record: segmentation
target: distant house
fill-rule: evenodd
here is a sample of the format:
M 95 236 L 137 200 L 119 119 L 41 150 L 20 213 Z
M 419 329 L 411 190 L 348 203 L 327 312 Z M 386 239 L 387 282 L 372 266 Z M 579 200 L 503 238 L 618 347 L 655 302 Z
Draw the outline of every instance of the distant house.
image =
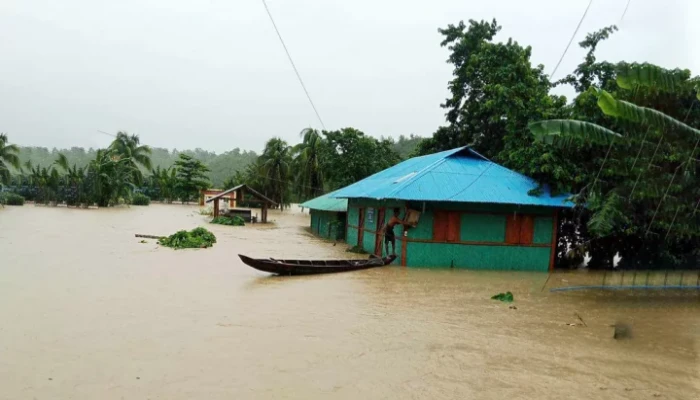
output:
M 347 216 L 347 209 L 348 199 L 338 199 L 331 196 L 336 192 L 332 192 L 308 201 L 299 206 L 310 209 L 311 231 L 315 234 L 326 239 L 339 240 L 343 240 L 345 236 L 345 224 Z
M 366 251 L 379 255 L 384 253 L 382 229 L 393 213 L 392 208 L 400 208 L 402 219 L 409 210 L 418 217 L 417 226 L 403 231 L 400 226 L 395 227 L 398 262 L 404 266 L 469 268 L 475 269 L 546 271 L 553 268 L 556 244 L 557 210 L 574 206 L 566 200 L 568 195 L 551 196 L 547 186 L 539 196 L 528 195 L 539 186 L 534 180 L 494 163 L 467 147 L 463 147 L 430 155 L 410 159 L 333 193 L 333 198 L 348 199 L 346 240 L 349 245 L 359 245 Z

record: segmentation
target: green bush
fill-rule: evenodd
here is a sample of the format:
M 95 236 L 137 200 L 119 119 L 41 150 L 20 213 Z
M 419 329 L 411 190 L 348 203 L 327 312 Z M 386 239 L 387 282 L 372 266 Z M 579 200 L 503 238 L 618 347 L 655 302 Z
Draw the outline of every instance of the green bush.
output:
M 159 239 L 158 244 L 176 249 L 189 248 L 205 248 L 213 246 L 216 241 L 215 235 L 206 229 L 201 227 L 199 227 L 189 231 L 181 230 L 170 236 Z
M 131 202 L 132 205 L 143 206 L 147 206 L 149 205 L 151 201 L 150 197 L 140 193 L 137 193 L 132 197 Z
M 224 225 L 237 226 L 245 226 L 245 222 L 242 217 L 236 216 L 232 218 L 227 217 L 223 216 L 221 216 L 214 218 L 211 222 L 211 223 Z
M 25 198 L 17 194 L 9 192 L 0 193 L 0 204 L 16 206 L 20 206 L 24 205 Z

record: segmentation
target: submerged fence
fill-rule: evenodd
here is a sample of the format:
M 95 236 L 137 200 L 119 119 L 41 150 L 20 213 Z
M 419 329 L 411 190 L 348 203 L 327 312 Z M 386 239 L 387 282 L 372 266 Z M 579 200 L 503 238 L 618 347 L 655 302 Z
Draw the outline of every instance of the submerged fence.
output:
M 649 270 L 643 271 L 632 270 L 612 271 L 607 270 L 603 273 L 601 281 L 589 284 L 551 288 L 550 292 L 576 291 L 579 290 L 696 290 L 700 292 L 700 269 L 696 270 L 686 270 L 678 271 L 674 270 L 656 271 Z

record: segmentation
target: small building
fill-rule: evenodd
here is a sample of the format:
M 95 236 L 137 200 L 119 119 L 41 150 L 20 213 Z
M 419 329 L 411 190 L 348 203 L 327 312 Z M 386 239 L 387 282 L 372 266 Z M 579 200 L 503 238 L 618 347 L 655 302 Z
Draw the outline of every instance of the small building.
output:
M 312 233 L 324 238 L 334 240 L 343 240 L 345 237 L 345 224 L 347 217 L 347 208 L 348 200 L 331 197 L 337 192 L 332 192 L 302 203 L 300 207 L 309 209 L 310 213 L 310 226 Z
M 245 184 L 242 184 L 221 192 L 207 199 L 205 203 L 209 203 L 213 202 L 213 216 L 218 217 L 220 213 L 219 201 L 227 198 L 232 208 L 229 210 L 229 214 L 250 215 L 250 209 L 240 209 L 236 208 L 239 203 L 244 201 L 244 194 L 247 193 L 258 200 L 262 203 L 260 221 L 263 223 L 267 223 L 268 212 L 269 208 L 277 205 L 277 203 Z M 203 197 L 207 194 L 203 192 L 199 195 Z
M 333 193 L 333 197 L 348 199 L 346 242 L 352 246 L 358 245 L 371 254 L 385 255 L 382 230 L 393 213 L 392 209 L 399 208 L 402 220 L 408 214 L 416 223 L 415 227 L 403 228 L 395 226 L 397 262 L 402 266 L 466 268 L 475 269 L 546 271 L 553 268 L 556 248 L 557 210 L 574 206 L 566 200 L 570 195 L 551 196 L 548 186 L 540 188 L 536 181 L 492 162 L 467 146 L 430 155 L 410 159 Z M 529 195 L 538 190 L 540 195 Z

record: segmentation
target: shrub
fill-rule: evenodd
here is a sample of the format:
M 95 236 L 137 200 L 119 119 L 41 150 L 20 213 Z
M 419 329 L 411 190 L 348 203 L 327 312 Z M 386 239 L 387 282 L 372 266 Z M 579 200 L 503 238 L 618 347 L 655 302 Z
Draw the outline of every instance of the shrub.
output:
M 141 193 L 137 193 L 132 197 L 131 202 L 132 205 L 143 206 L 147 206 L 149 205 L 151 201 L 150 197 L 147 196 Z
M 199 227 L 189 231 L 181 230 L 170 236 L 159 239 L 158 244 L 176 249 L 189 248 L 205 248 L 213 246 L 216 241 L 215 235 L 204 228 Z
M 235 216 L 232 218 L 227 217 L 223 216 L 221 216 L 214 218 L 211 222 L 211 223 L 224 225 L 237 226 L 243 226 L 245 225 L 245 221 L 240 217 L 239 216 Z
M 0 193 L 0 204 L 16 206 L 20 206 L 24 205 L 25 198 L 17 194 L 10 192 Z

